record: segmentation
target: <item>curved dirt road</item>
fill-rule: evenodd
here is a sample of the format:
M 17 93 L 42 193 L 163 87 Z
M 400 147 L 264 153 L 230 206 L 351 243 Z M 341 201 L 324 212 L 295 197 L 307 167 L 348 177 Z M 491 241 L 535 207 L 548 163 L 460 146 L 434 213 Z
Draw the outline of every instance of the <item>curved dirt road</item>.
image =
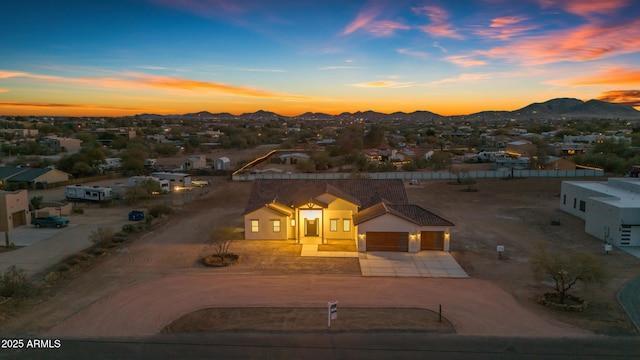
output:
M 338 299 L 343 306 L 356 307 L 414 307 L 438 310 L 438 304 L 443 304 L 443 315 L 450 320 L 459 334 L 531 337 L 583 336 L 591 334 L 585 331 L 554 320 L 542 318 L 526 310 L 504 291 L 486 281 L 471 279 L 377 278 L 365 278 L 353 276 L 322 276 L 284 275 L 280 276 L 240 275 L 225 277 L 203 274 L 192 274 L 165 277 L 136 284 L 92 305 L 50 330 L 46 335 L 56 337 L 89 337 L 144 336 L 158 334 L 162 328 L 181 316 L 196 310 L 211 307 L 285 307 L 289 306 L 308 307 L 324 307 L 329 300 Z

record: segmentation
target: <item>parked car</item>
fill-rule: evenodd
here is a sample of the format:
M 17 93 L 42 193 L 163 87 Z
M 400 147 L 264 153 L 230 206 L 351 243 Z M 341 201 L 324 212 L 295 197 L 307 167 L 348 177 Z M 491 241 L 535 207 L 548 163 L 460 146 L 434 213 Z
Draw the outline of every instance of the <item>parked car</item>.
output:
M 41 227 L 53 227 L 60 228 L 69 225 L 69 219 L 55 215 L 51 215 L 49 216 L 34 218 L 31 219 L 31 224 L 38 228 Z
M 144 219 L 144 212 L 142 211 L 134 210 L 129 212 L 128 217 L 129 221 L 140 221 Z

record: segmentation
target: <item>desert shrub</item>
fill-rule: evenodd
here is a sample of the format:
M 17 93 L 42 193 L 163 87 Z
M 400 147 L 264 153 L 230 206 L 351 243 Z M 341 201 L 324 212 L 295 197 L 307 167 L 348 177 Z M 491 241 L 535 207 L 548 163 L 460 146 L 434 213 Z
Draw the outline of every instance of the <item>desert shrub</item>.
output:
M 46 275 L 44 279 L 46 283 L 50 284 L 54 284 L 55 283 L 62 277 L 61 273 L 57 271 L 53 271 Z
M 153 215 L 149 215 L 145 217 L 145 223 L 147 226 L 151 225 L 152 221 L 153 221 L 154 217 Z
M 154 217 L 158 217 L 164 215 L 169 215 L 173 214 L 174 210 L 169 206 L 165 204 L 159 204 L 149 208 L 148 214 Z
M 7 269 L 0 280 L 0 296 L 7 297 L 13 297 L 22 296 L 26 295 L 28 286 L 25 271 L 16 267 L 17 266 L 13 265 Z
M 100 227 L 90 233 L 89 237 L 92 242 L 101 246 L 110 244 L 113 240 L 114 232 L 111 228 L 106 228 Z
M 137 230 L 136 226 L 133 224 L 124 224 L 122 227 L 122 231 L 126 233 L 135 233 Z
M 73 267 L 66 263 L 63 263 L 59 265 L 58 270 L 60 272 L 66 272 L 71 270 L 72 268 Z
M 82 208 L 74 208 L 73 211 L 74 214 L 84 214 L 84 209 Z
M 105 248 L 99 247 L 94 247 L 91 251 L 92 254 L 96 256 L 99 256 L 105 253 L 106 253 L 107 250 Z

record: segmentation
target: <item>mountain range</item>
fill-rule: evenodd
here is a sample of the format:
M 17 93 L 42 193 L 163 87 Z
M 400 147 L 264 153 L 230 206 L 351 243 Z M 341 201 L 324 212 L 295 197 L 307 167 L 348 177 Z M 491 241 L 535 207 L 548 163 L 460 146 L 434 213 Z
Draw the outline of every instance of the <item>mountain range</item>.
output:
M 440 120 L 449 119 L 490 120 L 512 119 L 519 120 L 570 119 L 621 119 L 625 120 L 640 119 L 640 112 L 631 106 L 597 100 L 584 101 L 573 98 L 557 98 L 540 103 L 533 103 L 520 109 L 512 111 L 484 111 L 467 115 L 444 116 L 431 112 L 422 110 L 409 113 L 399 112 L 388 114 L 372 111 L 360 111 L 353 113 L 346 112 L 336 115 L 309 112 L 296 116 L 285 116 L 272 112 L 262 110 L 252 113 L 244 113 L 240 115 L 235 115 L 228 113 L 212 113 L 208 111 L 178 115 L 168 115 L 142 114 L 137 116 L 149 118 L 179 117 L 187 119 L 234 119 L 249 120 L 253 119 L 274 120 L 282 120 L 299 118 L 319 120 L 344 119 L 387 120 Z

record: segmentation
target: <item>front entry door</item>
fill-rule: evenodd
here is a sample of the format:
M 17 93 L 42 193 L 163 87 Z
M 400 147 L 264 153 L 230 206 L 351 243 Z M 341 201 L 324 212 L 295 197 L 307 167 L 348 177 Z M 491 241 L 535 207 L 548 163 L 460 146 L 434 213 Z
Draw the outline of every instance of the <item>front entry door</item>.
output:
M 319 236 L 318 229 L 319 221 L 318 217 L 314 219 L 306 219 L 305 228 L 305 236 Z

